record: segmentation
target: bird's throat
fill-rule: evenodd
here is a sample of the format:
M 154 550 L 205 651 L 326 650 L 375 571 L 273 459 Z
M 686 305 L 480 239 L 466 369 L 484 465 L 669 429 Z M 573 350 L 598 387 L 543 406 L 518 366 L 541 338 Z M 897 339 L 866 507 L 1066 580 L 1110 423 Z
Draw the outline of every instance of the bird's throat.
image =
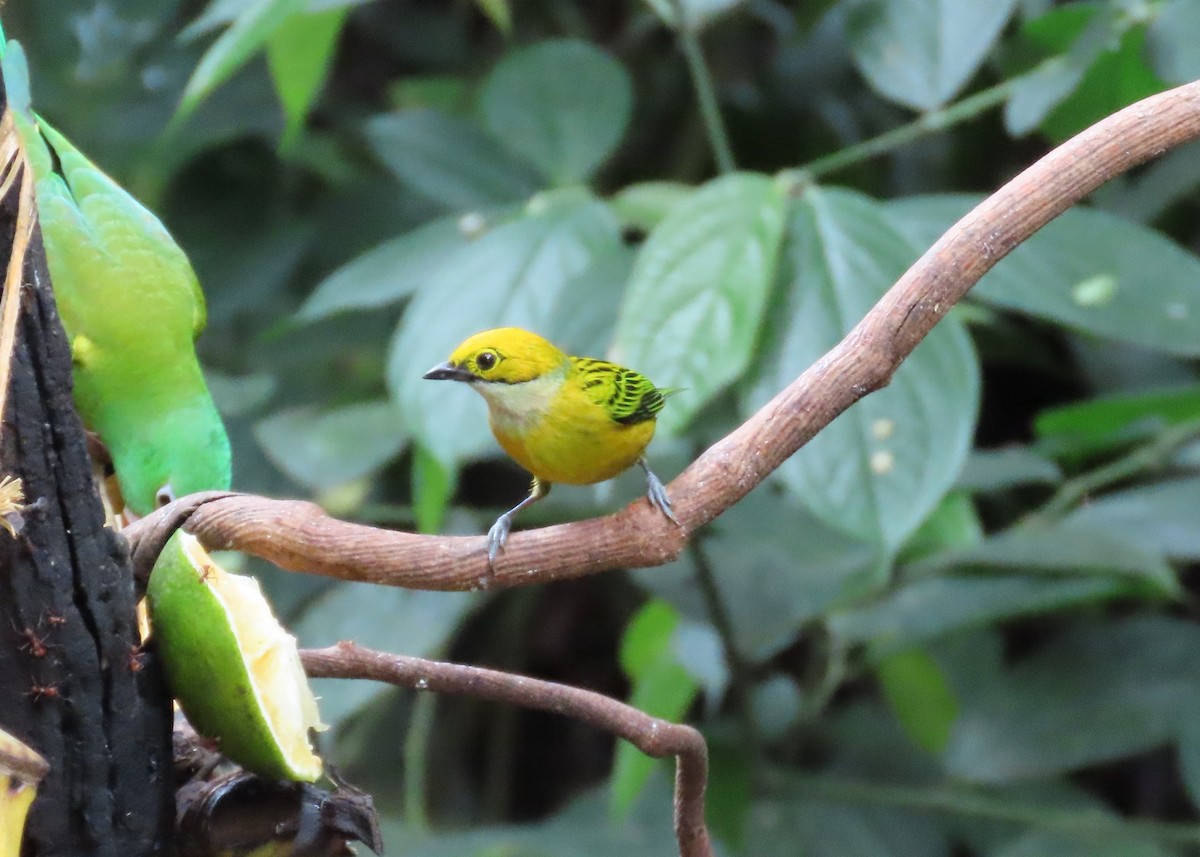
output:
M 565 374 L 551 373 L 531 380 L 513 384 L 478 382 L 472 385 L 488 402 L 491 421 L 494 427 L 506 434 L 521 434 L 535 426 L 551 408 L 561 391 L 566 378 Z

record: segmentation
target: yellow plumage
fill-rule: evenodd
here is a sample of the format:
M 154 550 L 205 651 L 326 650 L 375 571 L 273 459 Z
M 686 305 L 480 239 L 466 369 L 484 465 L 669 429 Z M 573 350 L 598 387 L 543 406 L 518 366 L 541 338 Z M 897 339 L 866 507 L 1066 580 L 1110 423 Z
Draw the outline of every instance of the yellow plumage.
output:
M 545 495 L 554 481 L 581 486 L 610 479 L 639 462 L 647 472 L 649 500 L 674 521 L 664 487 L 646 466 L 641 456 L 654 434 L 656 415 L 663 405 L 664 394 L 641 374 L 609 362 L 569 356 L 542 337 L 519 328 L 501 328 L 476 334 L 457 346 L 447 362 L 435 367 L 424 377 L 435 380 L 459 380 L 470 384 L 488 403 L 490 428 L 503 449 L 535 477 L 531 495 L 498 520 L 490 533 L 489 557 L 493 559 L 504 542 L 514 513 Z

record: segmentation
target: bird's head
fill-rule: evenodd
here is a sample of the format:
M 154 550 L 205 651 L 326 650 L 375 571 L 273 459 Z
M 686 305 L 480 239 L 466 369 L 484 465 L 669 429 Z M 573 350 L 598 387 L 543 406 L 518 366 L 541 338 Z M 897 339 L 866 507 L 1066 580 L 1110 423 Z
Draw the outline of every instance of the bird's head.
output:
M 140 518 L 175 499 L 195 492 L 226 489 L 230 486 L 231 462 L 229 442 L 221 420 L 206 390 L 205 395 L 197 401 L 139 425 L 137 430 L 115 440 L 109 445 L 121 493 L 129 510 Z
M 456 347 L 447 361 L 432 368 L 423 378 L 431 380 L 454 380 L 489 386 L 495 384 L 511 385 L 536 380 L 561 371 L 568 365 L 567 355 L 543 337 L 519 328 L 498 328 L 473 335 Z

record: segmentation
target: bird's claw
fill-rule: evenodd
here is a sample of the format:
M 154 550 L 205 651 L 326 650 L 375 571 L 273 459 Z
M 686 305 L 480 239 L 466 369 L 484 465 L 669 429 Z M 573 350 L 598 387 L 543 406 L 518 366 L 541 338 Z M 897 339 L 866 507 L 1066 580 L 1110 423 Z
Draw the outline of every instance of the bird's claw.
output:
M 489 566 L 493 565 L 499 553 L 503 549 L 511 529 L 512 516 L 510 512 L 499 516 L 488 532 L 488 558 Z
M 670 500 L 665 487 L 659 478 L 647 468 L 646 472 L 647 478 L 647 494 L 650 504 L 657 508 L 670 520 L 678 526 L 679 522 L 672 509 Z

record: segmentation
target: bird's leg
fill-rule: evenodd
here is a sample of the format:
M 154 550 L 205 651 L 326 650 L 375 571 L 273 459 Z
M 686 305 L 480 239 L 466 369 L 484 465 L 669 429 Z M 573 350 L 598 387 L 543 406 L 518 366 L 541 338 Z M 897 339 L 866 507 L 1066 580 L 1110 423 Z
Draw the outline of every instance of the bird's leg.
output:
M 644 457 L 639 459 L 638 463 L 645 472 L 647 479 L 647 495 L 651 505 L 659 509 L 669 519 L 678 526 L 679 522 L 673 512 L 668 494 L 665 487 L 661 481 L 650 469 Z
M 497 519 L 488 532 L 488 554 L 489 566 L 493 565 L 499 551 L 503 549 L 511 528 L 512 520 L 516 513 L 527 506 L 545 497 L 550 492 L 551 484 L 534 477 L 532 483 L 530 495 Z

